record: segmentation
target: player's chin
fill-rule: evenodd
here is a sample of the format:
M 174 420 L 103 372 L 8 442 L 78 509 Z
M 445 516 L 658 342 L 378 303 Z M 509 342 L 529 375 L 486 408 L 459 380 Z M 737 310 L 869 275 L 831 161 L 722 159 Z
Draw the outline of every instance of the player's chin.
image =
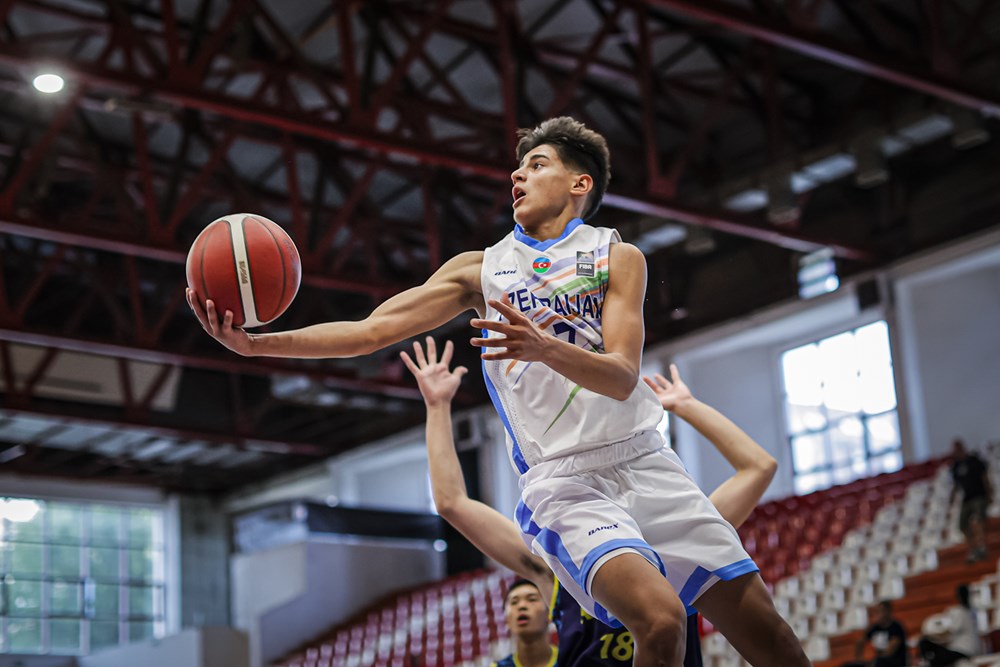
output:
M 522 202 L 517 208 L 513 209 L 513 217 L 514 221 L 523 226 L 528 225 L 529 227 L 536 216 L 532 216 L 531 208 L 522 199 Z

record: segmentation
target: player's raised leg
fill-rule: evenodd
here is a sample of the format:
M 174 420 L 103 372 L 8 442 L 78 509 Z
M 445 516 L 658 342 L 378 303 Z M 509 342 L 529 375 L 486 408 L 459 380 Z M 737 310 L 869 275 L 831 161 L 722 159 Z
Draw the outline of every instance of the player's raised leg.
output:
M 785 620 L 777 612 L 767 590 L 758 573 L 752 573 L 727 581 L 720 581 L 700 596 L 694 605 L 726 638 L 746 660 L 756 667 L 770 667 L 778 664 L 784 667 L 806 667 L 811 665 L 799 641 Z
M 607 560 L 593 576 L 591 591 L 595 600 L 623 623 L 632 635 L 635 648 L 632 664 L 636 667 L 681 667 L 684 659 L 686 632 L 686 611 L 677 594 L 669 583 L 645 557 L 633 552 L 626 552 Z

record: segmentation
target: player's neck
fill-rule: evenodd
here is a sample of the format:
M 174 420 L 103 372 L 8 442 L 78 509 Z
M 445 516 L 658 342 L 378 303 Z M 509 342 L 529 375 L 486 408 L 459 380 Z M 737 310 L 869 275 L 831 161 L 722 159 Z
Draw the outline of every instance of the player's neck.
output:
M 544 633 L 538 636 L 530 638 L 518 638 L 515 653 L 517 660 L 522 667 L 546 667 L 551 660 L 553 648 L 548 640 L 547 633 Z
M 537 241 L 543 241 L 558 238 L 562 235 L 569 223 L 580 216 L 576 210 L 570 210 L 565 212 L 558 216 L 540 222 L 536 224 L 527 223 L 521 225 L 525 235 Z

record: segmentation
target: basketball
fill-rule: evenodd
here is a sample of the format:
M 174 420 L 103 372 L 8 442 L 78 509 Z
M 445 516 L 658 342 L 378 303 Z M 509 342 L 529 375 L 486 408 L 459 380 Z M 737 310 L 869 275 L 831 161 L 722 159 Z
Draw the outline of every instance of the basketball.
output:
M 198 235 L 190 248 L 186 262 L 187 283 L 197 294 L 203 307 L 208 299 L 213 300 L 220 318 L 228 310 L 233 312 L 233 326 L 256 327 L 272 322 L 285 311 L 297 293 L 301 278 L 301 264 L 299 254 L 291 238 L 280 226 L 268 219 L 254 214 L 231 214 L 215 220 Z

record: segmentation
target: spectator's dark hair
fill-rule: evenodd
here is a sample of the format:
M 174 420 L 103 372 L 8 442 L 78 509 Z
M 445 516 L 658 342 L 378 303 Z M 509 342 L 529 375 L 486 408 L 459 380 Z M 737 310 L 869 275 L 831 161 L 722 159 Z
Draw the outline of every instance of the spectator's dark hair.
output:
M 507 590 L 504 597 L 505 605 L 507 601 L 507 599 L 512 591 L 521 586 L 527 585 L 530 586 L 536 590 L 536 592 L 540 592 L 537 585 L 529 579 L 519 578 L 514 581 Z
M 569 169 L 590 175 L 594 184 L 582 216 L 583 220 L 590 218 L 599 208 L 611 177 L 610 166 L 610 155 L 607 143 L 603 136 L 570 117 L 564 116 L 546 120 L 534 128 L 522 128 L 517 131 L 518 141 L 515 154 L 519 163 L 530 150 L 544 144 L 553 145 L 561 160 Z
M 878 602 L 878 606 L 888 612 L 892 611 L 893 606 L 891 601 L 887 599 L 883 599 Z
M 958 600 L 963 607 L 969 608 L 971 607 L 970 600 L 970 591 L 968 585 L 963 584 L 956 587 L 956 596 Z

